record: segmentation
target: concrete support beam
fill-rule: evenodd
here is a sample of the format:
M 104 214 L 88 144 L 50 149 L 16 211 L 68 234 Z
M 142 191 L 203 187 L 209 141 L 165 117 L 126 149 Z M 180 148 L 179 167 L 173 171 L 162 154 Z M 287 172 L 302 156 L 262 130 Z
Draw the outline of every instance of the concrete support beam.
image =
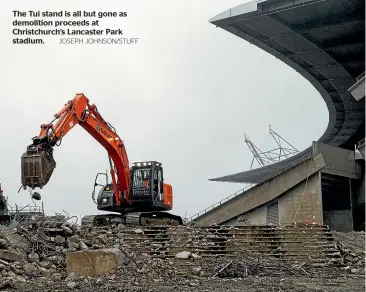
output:
M 364 96 L 365 98 L 365 73 L 363 73 L 357 80 L 355 84 L 351 86 L 348 90 L 357 101 L 361 100 Z
M 278 197 L 285 192 L 303 181 L 308 177 L 322 169 L 326 166 L 325 160 L 320 152 L 312 158 L 306 161 L 262 184 L 260 184 L 227 202 L 197 218 L 196 223 L 206 226 L 216 224 L 221 224 L 248 211 L 260 206 Z
M 362 140 L 358 143 L 356 151 L 358 151 L 361 155 L 364 160 L 365 160 L 365 139 Z
M 355 152 L 350 150 L 340 148 L 317 142 L 313 142 L 313 154 L 322 153 L 326 163 L 326 168 L 322 172 L 340 176 L 347 177 L 355 179 L 361 179 L 361 170 L 360 166 L 356 163 L 355 158 Z

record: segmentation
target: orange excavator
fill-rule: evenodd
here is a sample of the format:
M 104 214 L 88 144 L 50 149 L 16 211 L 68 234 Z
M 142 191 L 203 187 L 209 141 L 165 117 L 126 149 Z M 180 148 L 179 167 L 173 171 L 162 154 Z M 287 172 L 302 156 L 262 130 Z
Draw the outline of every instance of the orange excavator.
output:
M 149 161 L 133 163 L 130 167 L 127 153 L 123 141 L 119 136 L 113 126 L 104 120 L 94 104 L 90 104 L 88 98 L 80 92 L 71 100 L 54 116 L 54 120 L 48 124 L 42 124 L 39 136 L 34 137 L 21 158 L 21 178 L 23 189 L 43 188 L 48 182 L 56 166 L 54 158 L 54 147 L 60 145 L 63 138 L 74 126 L 78 124 L 106 149 L 109 158 L 111 183 L 107 173 L 98 173 L 95 178 L 92 199 L 97 205 L 97 209 L 115 213 L 96 215 L 93 221 L 94 225 L 105 225 L 116 221 L 122 224 L 147 226 L 152 225 L 183 225 L 182 217 L 165 212 L 173 209 L 173 199 L 172 186 L 164 182 L 162 163 L 155 161 Z M 32 196 L 35 199 L 41 199 L 39 192 L 34 192 Z M 100 176 L 105 177 L 105 183 L 98 183 Z M 96 198 L 96 188 L 100 188 Z

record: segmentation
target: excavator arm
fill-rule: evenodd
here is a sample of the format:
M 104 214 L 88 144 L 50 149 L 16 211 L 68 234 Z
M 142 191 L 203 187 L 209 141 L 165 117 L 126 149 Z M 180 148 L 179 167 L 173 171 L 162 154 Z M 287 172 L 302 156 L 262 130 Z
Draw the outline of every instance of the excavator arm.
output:
M 22 185 L 25 190 L 28 186 L 33 189 L 37 187 L 42 188 L 47 184 L 56 166 L 53 156 L 53 150 L 55 146 L 59 146 L 64 136 L 74 127 L 78 124 L 82 127 L 96 140 L 105 148 L 108 154 L 111 168 L 110 171 L 113 185 L 115 200 L 118 205 L 123 201 L 129 203 L 130 179 L 130 171 L 128 158 L 123 141 L 120 138 L 113 127 L 103 119 L 94 104 L 90 105 L 88 98 L 81 93 L 76 95 L 74 99 L 69 101 L 54 117 L 56 118 L 50 123 L 41 125 L 41 129 L 40 134 L 32 139 L 33 143 L 27 147 L 27 151 L 22 155 Z

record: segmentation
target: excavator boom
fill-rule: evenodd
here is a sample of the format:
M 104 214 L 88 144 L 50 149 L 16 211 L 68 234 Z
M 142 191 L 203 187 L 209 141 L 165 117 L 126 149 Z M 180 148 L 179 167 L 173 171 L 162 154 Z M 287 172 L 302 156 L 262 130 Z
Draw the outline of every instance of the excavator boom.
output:
M 89 99 L 83 94 L 77 94 L 74 99 L 68 102 L 55 116 L 56 123 L 42 124 L 39 136 L 33 138 L 33 143 L 27 147 L 27 151 L 22 157 L 22 182 L 23 188 L 30 187 L 33 189 L 37 187 L 41 188 L 48 183 L 56 164 L 53 158 L 53 146 L 59 146 L 64 136 L 77 124 L 81 126 L 96 140 L 106 149 L 115 166 L 111 168 L 111 173 L 116 202 L 120 205 L 122 197 L 128 203 L 130 178 L 128 157 L 122 140 L 110 125 L 102 118 L 95 105 L 89 105 Z

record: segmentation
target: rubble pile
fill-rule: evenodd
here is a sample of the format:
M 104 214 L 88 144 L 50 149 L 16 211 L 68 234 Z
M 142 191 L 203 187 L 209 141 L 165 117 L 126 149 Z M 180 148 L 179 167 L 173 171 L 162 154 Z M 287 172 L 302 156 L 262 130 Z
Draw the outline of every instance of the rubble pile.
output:
M 342 233 L 333 231 L 333 235 L 336 241 L 336 245 L 340 252 L 342 257 L 343 262 L 345 266 L 344 268 L 354 274 L 360 274 L 365 275 L 365 232 L 361 231 L 362 232 L 356 232 Z
M 312 272 L 305 271 L 309 268 L 305 263 L 292 265 L 280 263 L 274 260 L 262 259 L 256 259 L 249 256 L 244 258 L 236 258 L 227 262 L 226 264 L 222 264 L 215 267 L 215 273 L 214 277 L 227 278 L 245 278 L 249 276 L 277 276 L 281 277 L 286 276 L 301 276 L 308 275 Z
M 35 278 L 43 280 L 60 280 L 65 269 L 65 255 L 69 252 L 75 251 L 86 246 L 79 238 L 81 229 L 78 225 L 72 224 L 63 216 L 56 216 L 47 218 L 41 217 L 31 221 L 22 222 L 12 230 L 4 226 L 0 226 L 0 269 L 1 273 L 0 280 L 0 289 L 16 285 L 20 283 L 26 283 L 27 281 Z
M 208 272 L 213 278 L 239 278 L 243 279 L 253 277 L 276 277 L 280 278 L 289 277 L 316 277 L 321 273 L 327 277 L 333 277 L 341 274 L 345 274 L 343 269 L 330 260 L 328 263 L 316 264 L 307 263 L 303 261 L 285 262 L 275 258 L 270 257 L 266 257 L 248 252 L 241 252 L 233 257 L 219 257 L 207 260 L 208 261 L 202 260 L 200 263 L 206 273 Z
M 296 239 L 306 238 L 307 242 L 297 249 L 290 243 L 291 230 L 286 231 L 285 236 L 280 236 L 280 229 L 276 230 L 276 235 L 265 229 L 261 234 L 257 228 L 249 230 L 222 226 L 207 228 L 183 226 L 177 227 L 155 227 L 145 228 L 127 227 L 117 223 L 110 226 L 92 227 L 92 220 L 84 220 L 82 226 L 71 222 L 72 217 L 57 215 L 18 224 L 15 228 L 0 227 L 0 289 L 13 289 L 23 291 L 31 285 L 57 287 L 61 289 L 87 289 L 84 291 L 94 291 L 95 287 L 117 289 L 123 285 L 130 287 L 132 291 L 142 289 L 149 291 L 152 286 L 171 284 L 172 289 L 177 286 L 197 287 L 206 279 L 240 279 L 256 277 L 317 277 L 320 271 L 330 277 L 340 273 L 355 274 L 362 272 L 364 255 L 361 262 L 360 254 L 342 245 L 339 239 L 337 244 L 345 264 L 351 267 L 347 270 L 338 266 L 337 257 L 324 255 L 321 262 L 312 260 L 308 253 L 318 252 L 324 247 L 326 252 L 331 244 L 321 233 L 313 231 L 311 241 L 303 231 L 297 232 Z M 118 257 L 118 263 L 111 263 L 114 253 Z M 94 257 L 102 256 L 103 260 L 95 260 Z M 313 246 L 313 251 L 309 251 L 309 246 Z M 109 254 L 110 260 L 105 256 Z M 105 266 L 108 261 L 110 266 Z M 81 265 L 83 270 L 78 270 Z
M 157 284 L 165 279 L 173 280 L 180 273 L 175 261 L 190 261 L 194 260 L 194 254 L 187 252 L 179 253 L 177 257 L 167 261 L 160 258 L 154 258 L 124 241 L 130 234 L 140 235 L 144 232 L 138 228 L 127 229 L 121 225 L 95 228 L 87 224 L 81 226 L 69 223 L 69 219 L 61 216 L 56 216 L 21 224 L 12 230 L 4 226 L 0 227 L 0 289 L 12 289 L 24 291 L 30 284 L 58 286 L 75 289 L 82 285 L 86 287 L 97 287 L 119 276 L 130 286 L 139 287 L 153 283 Z M 81 276 L 74 273 L 67 273 L 66 261 L 67 255 L 80 251 L 104 251 L 110 249 L 116 249 L 120 251 L 121 257 L 121 263 L 116 274 L 94 277 Z M 199 285 L 193 280 L 189 280 L 186 285 L 193 286 Z M 189 273 L 194 274 L 196 270 L 188 266 Z M 203 276 L 202 272 L 195 275 Z M 155 245 L 149 249 L 156 249 Z

